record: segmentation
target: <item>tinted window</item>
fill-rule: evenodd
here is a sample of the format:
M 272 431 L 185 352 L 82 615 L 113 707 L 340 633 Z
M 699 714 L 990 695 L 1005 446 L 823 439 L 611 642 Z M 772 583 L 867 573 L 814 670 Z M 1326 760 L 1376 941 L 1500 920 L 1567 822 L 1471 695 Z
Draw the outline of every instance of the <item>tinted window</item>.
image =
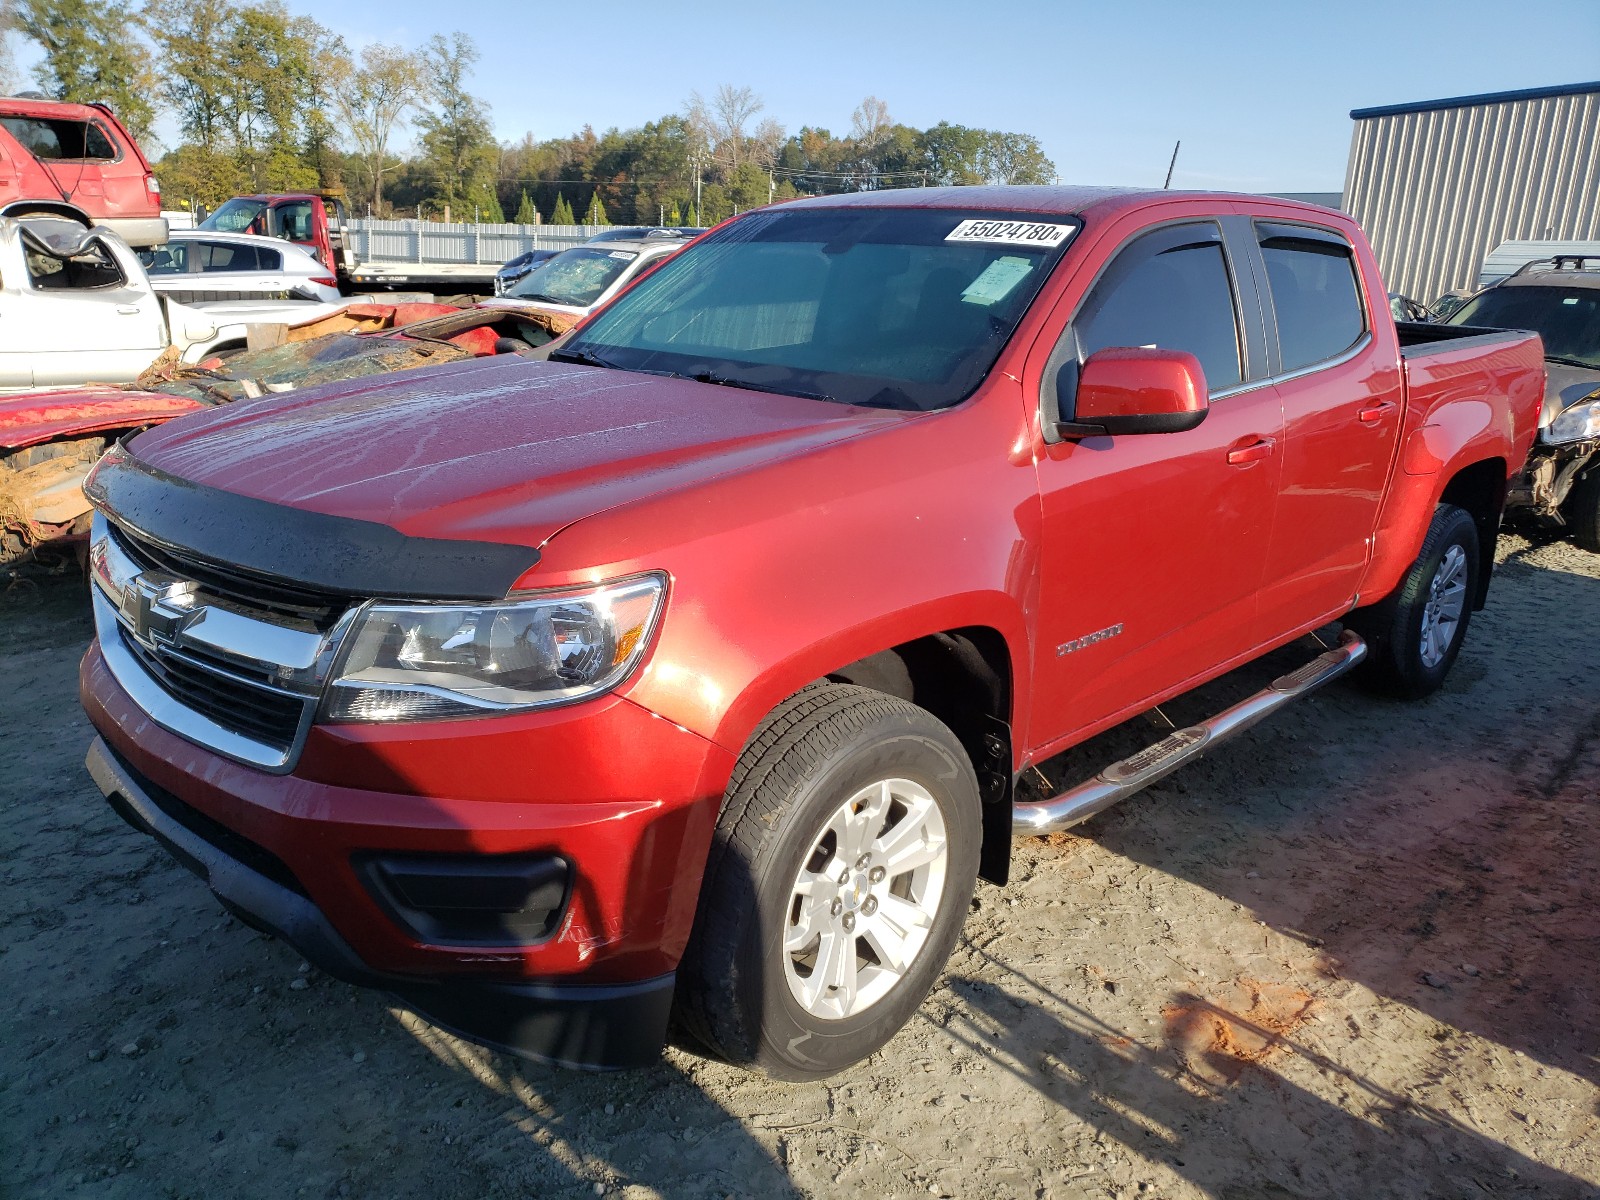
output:
M 1333 358 L 1352 346 L 1365 333 L 1366 323 L 1350 246 L 1333 234 L 1291 226 L 1260 224 L 1257 231 L 1277 321 L 1282 371 L 1291 371 Z
M 1449 324 L 1536 331 L 1540 335 L 1547 356 L 1600 369 L 1600 288 L 1579 286 L 1512 286 L 1493 288 L 1470 300 L 1449 318 Z
M 255 246 L 226 242 L 193 242 L 188 271 L 230 272 L 279 269 L 282 257 L 275 252 Z
M 42 160 L 114 160 L 117 156 L 116 148 L 98 124 L 90 122 L 17 116 L 0 116 L 0 124 L 35 157 Z
M 1202 365 L 1209 390 L 1220 390 L 1242 381 L 1238 329 L 1229 272 L 1219 234 L 1214 226 L 1201 225 L 1146 234 L 1123 251 L 1094 289 L 1074 323 L 1083 357 L 1108 347 L 1151 347 L 1192 352 Z
M 1070 216 L 973 212 L 969 210 L 854 207 L 783 208 L 779 205 L 741 218 L 669 259 L 616 299 L 559 353 L 588 353 L 612 365 L 853 404 L 927 410 L 954 404 L 977 388 L 1078 226 Z M 534 271 L 513 294 L 540 289 L 541 272 L 552 275 L 567 256 L 605 254 L 605 245 L 571 249 Z

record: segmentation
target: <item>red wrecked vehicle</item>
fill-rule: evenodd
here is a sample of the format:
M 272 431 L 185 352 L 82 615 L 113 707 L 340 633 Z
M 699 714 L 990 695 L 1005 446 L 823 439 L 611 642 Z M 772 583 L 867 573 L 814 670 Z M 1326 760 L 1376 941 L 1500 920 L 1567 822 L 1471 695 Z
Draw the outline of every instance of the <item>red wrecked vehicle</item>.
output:
M 571 325 L 563 317 L 499 309 L 457 309 L 448 305 L 427 304 L 353 305 L 303 326 L 253 326 L 254 348 L 193 366 L 164 355 L 132 385 L 73 387 L 0 397 L 0 566 L 20 562 L 42 545 L 76 546 L 86 538 L 91 510 L 81 486 L 93 465 L 116 440 L 196 409 L 321 384 L 542 346 Z
M 107 225 L 133 247 L 155 246 L 167 240 L 168 226 L 160 211 L 160 189 L 149 163 L 133 137 L 105 103 L 81 104 L 26 97 L 0 97 L 0 215 L 49 212 L 89 224 Z

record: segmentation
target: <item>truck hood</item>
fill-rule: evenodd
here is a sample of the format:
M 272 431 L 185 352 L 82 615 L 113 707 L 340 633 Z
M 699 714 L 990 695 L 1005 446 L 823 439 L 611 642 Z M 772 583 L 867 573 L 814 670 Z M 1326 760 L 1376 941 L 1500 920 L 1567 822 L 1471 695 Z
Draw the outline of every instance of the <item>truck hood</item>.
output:
M 1540 421 L 1540 429 L 1545 428 L 1566 409 L 1600 391 L 1600 370 L 1546 361 L 1547 383 L 1544 405 Z
M 860 408 L 650 375 L 501 356 L 301 391 L 201 413 L 143 434 L 129 445 L 135 457 L 169 475 L 271 503 L 387 525 L 409 536 L 505 543 L 537 548 L 567 524 L 605 509 L 917 418 L 917 414 Z

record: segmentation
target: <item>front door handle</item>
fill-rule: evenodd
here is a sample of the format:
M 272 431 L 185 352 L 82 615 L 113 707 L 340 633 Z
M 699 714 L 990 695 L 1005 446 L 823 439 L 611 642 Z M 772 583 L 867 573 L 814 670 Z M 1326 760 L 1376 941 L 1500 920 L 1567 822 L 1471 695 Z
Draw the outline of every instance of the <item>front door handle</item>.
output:
M 1367 424 L 1375 424 L 1396 407 L 1394 403 L 1389 401 L 1370 402 L 1359 409 L 1357 415 L 1360 422 Z
M 1227 452 L 1227 463 L 1235 465 L 1246 465 L 1266 458 L 1271 455 L 1275 442 L 1273 438 L 1255 437 L 1236 444 Z
M 119 315 L 136 315 L 141 311 L 139 307 L 135 305 L 119 305 L 116 310 Z

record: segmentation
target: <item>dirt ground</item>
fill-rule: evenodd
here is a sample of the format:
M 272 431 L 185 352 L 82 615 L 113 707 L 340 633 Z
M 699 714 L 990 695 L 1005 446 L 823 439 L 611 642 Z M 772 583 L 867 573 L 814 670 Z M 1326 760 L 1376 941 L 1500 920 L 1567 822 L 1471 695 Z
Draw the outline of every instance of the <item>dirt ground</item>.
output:
M 1600 557 L 1513 537 L 1503 543 L 1501 574 L 1445 690 L 1419 705 L 1386 704 L 1339 683 L 1074 834 L 1018 843 L 1014 884 L 981 891 L 947 975 L 910 1025 L 875 1058 L 827 1084 L 776 1085 L 672 1051 L 652 1070 L 603 1076 L 548 1069 L 477 1050 L 360 991 L 303 968 L 297 954 L 227 918 L 199 882 L 111 813 L 81 768 L 89 733 L 75 698 L 75 666 L 89 635 L 81 582 L 37 577 L 0 597 L 0 1195 L 8 1197 L 680 1197 L 813 1196 L 1353 1198 L 1600 1197 L 1600 650 Z M 1051 770 L 1078 778 L 1155 736 L 1135 722 Z M 1259 670 L 1171 708 L 1177 721 L 1254 688 Z

